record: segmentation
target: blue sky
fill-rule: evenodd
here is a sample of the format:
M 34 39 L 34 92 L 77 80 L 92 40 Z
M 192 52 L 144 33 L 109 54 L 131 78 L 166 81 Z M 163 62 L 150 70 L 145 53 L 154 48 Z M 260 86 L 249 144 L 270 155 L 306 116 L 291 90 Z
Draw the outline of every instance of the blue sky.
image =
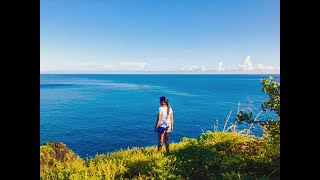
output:
M 98 0 L 40 0 L 40 73 L 172 73 L 280 73 L 280 4 L 279 0 L 153 0 L 108 0 L 104 1 Z

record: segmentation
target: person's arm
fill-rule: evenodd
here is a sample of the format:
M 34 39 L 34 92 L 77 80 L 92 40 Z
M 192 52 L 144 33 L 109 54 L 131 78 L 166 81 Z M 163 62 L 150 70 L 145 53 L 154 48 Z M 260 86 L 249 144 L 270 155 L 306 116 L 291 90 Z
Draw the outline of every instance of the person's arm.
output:
M 161 118 L 163 118 L 161 116 L 163 115 L 159 114 L 158 113 L 157 122 L 156 120 L 156 125 L 154 126 L 158 126 Z
M 160 108 L 159 111 L 158 116 L 155 127 L 155 133 L 157 130 L 158 126 L 160 123 L 160 119 L 162 119 L 162 114 L 160 112 Z

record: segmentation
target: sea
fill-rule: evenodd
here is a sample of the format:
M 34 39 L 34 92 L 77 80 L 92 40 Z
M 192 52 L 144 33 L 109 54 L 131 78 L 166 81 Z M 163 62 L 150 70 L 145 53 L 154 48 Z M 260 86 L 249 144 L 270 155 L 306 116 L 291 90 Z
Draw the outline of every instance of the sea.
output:
M 268 95 L 262 92 L 262 86 L 261 79 L 273 76 L 276 81 L 280 83 L 280 74 L 274 75 L 231 74 L 227 75 L 215 74 L 40 74 L 40 146 L 47 142 L 62 142 L 81 157 L 93 157 L 98 154 L 107 153 L 127 148 L 153 146 L 158 144 L 157 134 L 154 130 L 160 105 L 159 99 L 162 95 L 167 97 L 173 110 L 174 122 L 174 127 L 169 136 L 169 142 L 178 142 L 184 137 L 195 138 L 208 131 L 222 131 L 227 129 L 235 123 L 235 118 L 238 110 L 253 111 L 253 117 L 259 114 L 262 102 L 268 100 Z M 277 118 L 274 112 L 267 111 L 260 114 L 257 119 Z M 250 134 L 262 137 L 262 129 L 255 125 Z M 247 129 L 249 125 L 245 123 L 237 125 L 237 131 Z

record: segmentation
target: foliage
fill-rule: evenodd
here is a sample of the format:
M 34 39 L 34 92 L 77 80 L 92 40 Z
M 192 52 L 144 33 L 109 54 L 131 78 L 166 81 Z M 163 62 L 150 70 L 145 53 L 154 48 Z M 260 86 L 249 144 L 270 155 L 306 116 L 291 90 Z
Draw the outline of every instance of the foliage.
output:
M 262 126 L 264 131 L 264 135 L 266 138 L 267 139 L 271 142 L 276 144 L 280 144 L 280 119 L 276 121 L 272 120 L 268 120 L 267 125 Z
M 177 158 L 177 168 L 182 176 L 185 178 L 198 179 L 215 179 L 242 178 L 249 178 L 253 179 L 260 178 L 264 178 L 270 174 L 273 171 L 279 167 L 280 149 L 275 147 L 277 146 L 270 143 L 263 138 L 241 134 L 236 132 L 211 132 L 209 131 L 201 135 L 200 135 L 197 142 L 192 139 L 185 147 L 174 154 Z M 279 172 L 275 172 L 272 176 L 273 177 L 279 176 Z
M 269 79 L 263 79 L 261 80 L 262 84 L 262 91 L 268 94 L 269 98 L 268 102 L 263 102 L 261 106 L 261 110 L 263 111 L 267 111 L 268 110 L 273 111 L 277 114 L 278 118 L 279 119 L 273 120 L 275 119 L 258 120 L 251 115 L 253 115 L 252 111 L 248 113 L 243 111 L 244 110 L 240 110 L 236 117 L 236 121 L 241 124 L 241 123 L 246 122 L 250 124 L 254 123 L 262 126 L 262 127 L 264 131 L 264 136 L 273 143 L 278 144 L 280 143 L 280 84 L 279 82 L 275 82 L 274 78 L 270 75 Z
M 126 149 L 110 153 L 98 155 L 91 159 L 82 159 L 71 162 L 62 163 L 56 161 L 54 166 L 46 166 L 40 174 L 40 179 L 231 179 L 263 179 L 269 176 L 269 178 L 279 178 L 280 151 L 275 144 L 270 143 L 266 139 L 242 134 L 235 132 L 208 132 L 202 134 L 197 138 L 184 138 L 178 143 L 174 143 L 170 144 L 170 154 L 166 155 L 165 151 L 158 152 L 156 146 L 141 148 Z
M 264 92 L 268 94 L 269 95 L 269 99 L 267 102 L 263 102 L 262 106 L 260 107 L 265 111 L 267 110 L 265 109 L 270 109 L 271 111 L 275 111 L 280 118 L 280 83 L 274 81 L 274 79 L 271 75 L 269 78 L 269 80 L 265 79 L 263 79 L 261 80 L 263 85 L 262 90 Z

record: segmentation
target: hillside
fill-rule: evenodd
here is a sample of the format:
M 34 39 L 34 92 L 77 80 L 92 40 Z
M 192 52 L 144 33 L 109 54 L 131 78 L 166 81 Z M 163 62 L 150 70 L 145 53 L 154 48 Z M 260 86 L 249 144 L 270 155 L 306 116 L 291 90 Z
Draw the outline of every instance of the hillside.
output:
M 81 159 L 75 154 L 61 143 L 47 143 L 40 147 L 40 160 L 42 163 L 40 174 L 41 179 L 231 179 L 280 179 L 280 145 L 269 142 L 264 138 L 241 134 L 237 132 L 207 132 L 202 134 L 197 138 L 183 138 L 180 142 L 170 144 L 171 153 L 166 155 L 165 150 L 158 152 L 156 146 L 126 149 L 106 154 L 101 154 L 91 159 Z

